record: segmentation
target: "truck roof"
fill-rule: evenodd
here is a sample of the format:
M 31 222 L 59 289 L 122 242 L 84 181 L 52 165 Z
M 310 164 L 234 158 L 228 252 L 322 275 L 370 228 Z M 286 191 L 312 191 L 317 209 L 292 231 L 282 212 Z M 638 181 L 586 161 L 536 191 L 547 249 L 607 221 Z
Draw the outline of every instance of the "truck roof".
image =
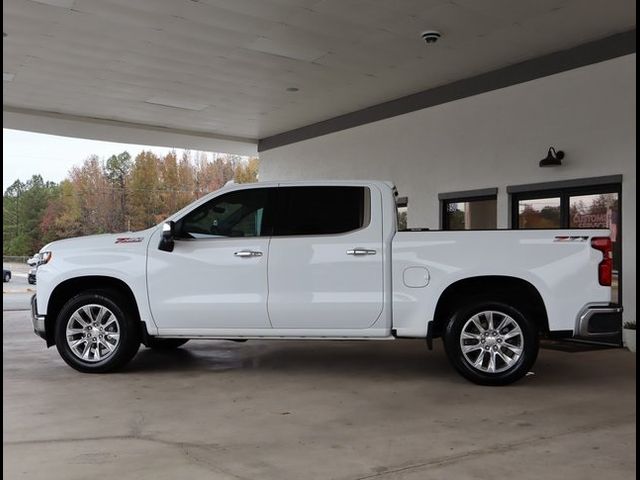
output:
M 279 185 L 288 186 L 310 186 L 355 185 L 370 185 L 383 186 L 389 188 L 394 188 L 394 184 L 388 181 L 353 179 L 330 180 L 326 179 L 311 179 L 307 180 L 277 180 L 263 181 L 248 183 L 238 183 L 228 182 L 221 188 L 223 189 L 249 186 L 262 187 L 274 187 Z

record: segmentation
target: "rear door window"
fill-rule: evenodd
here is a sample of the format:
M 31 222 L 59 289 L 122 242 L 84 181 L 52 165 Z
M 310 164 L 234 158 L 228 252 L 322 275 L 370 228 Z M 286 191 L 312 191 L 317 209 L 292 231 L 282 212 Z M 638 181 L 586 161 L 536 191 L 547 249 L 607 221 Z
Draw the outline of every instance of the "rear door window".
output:
M 324 235 L 339 234 L 360 229 L 366 226 L 369 222 L 369 191 L 367 187 L 344 186 L 303 186 L 299 187 L 279 187 L 278 194 L 276 221 L 273 235 Z

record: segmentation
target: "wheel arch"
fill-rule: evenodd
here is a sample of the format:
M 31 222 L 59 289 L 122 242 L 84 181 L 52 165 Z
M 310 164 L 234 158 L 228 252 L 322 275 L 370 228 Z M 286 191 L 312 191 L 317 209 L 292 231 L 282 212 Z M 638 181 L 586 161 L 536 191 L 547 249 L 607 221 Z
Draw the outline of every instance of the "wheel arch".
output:
M 544 301 L 538 289 L 528 281 L 518 277 L 494 275 L 482 275 L 458 280 L 447 287 L 440 296 L 436 305 L 433 319 L 429 326 L 429 337 L 436 338 L 442 336 L 447 323 L 451 316 L 465 300 L 483 298 L 500 301 L 521 309 L 526 313 L 530 314 L 536 323 L 540 332 L 549 333 L 549 323 L 547 311 Z
M 137 321 L 140 322 L 140 310 L 134 294 L 131 288 L 122 280 L 111 276 L 95 275 L 83 276 L 67 279 L 56 286 L 50 295 L 46 309 L 45 328 L 46 341 L 48 347 L 55 345 L 55 330 L 54 328 L 57 317 L 65 303 L 74 296 L 84 291 L 91 290 L 109 290 L 117 292 L 122 295 L 137 317 Z M 146 329 L 141 324 L 141 331 L 143 338 L 146 338 Z

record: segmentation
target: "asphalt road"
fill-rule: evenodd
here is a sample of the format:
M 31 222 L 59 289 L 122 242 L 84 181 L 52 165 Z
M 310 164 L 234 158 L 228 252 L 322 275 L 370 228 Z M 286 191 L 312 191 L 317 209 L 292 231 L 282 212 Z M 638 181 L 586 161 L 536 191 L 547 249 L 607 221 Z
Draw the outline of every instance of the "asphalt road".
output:
M 82 374 L 65 365 L 54 347 L 48 349 L 32 330 L 28 311 L 3 313 L 3 477 L 10 479 L 75 480 L 111 478 L 122 480 L 301 480 L 477 480 L 493 478 L 588 480 L 626 480 L 636 477 L 636 408 L 635 355 L 621 348 L 574 353 L 543 349 L 534 368 L 535 373 L 508 387 L 481 387 L 465 381 L 450 368 L 439 341 L 430 353 L 422 340 L 389 342 L 250 341 L 242 344 L 226 341 L 191 341 L 175 352 L 157 352 L 142 347 L 130 365 L 120 373 L 101 375 Z

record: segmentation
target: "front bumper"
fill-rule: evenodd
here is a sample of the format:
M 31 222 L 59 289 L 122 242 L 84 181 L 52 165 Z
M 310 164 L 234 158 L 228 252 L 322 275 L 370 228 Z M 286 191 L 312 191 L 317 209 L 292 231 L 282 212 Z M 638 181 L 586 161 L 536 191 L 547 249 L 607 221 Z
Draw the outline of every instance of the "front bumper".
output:
M 37 309 L 36 298 L 35 293 L 31 298 L 31 312 L 32 322 L 35 334 L 46 340 L 45 321 L 46 317 L 42 315 L 38 315 Z
M 624 309 L 621 306 L 612 304 L 587 304 L 579 313 L 576 319 L 576 323 L 574 333 L 575 337 L 583 339 L 590 339 L 595 337 L 602 338 L 610 337 L 614 338 L 619 336 L 622 328 L 620 315 Z

